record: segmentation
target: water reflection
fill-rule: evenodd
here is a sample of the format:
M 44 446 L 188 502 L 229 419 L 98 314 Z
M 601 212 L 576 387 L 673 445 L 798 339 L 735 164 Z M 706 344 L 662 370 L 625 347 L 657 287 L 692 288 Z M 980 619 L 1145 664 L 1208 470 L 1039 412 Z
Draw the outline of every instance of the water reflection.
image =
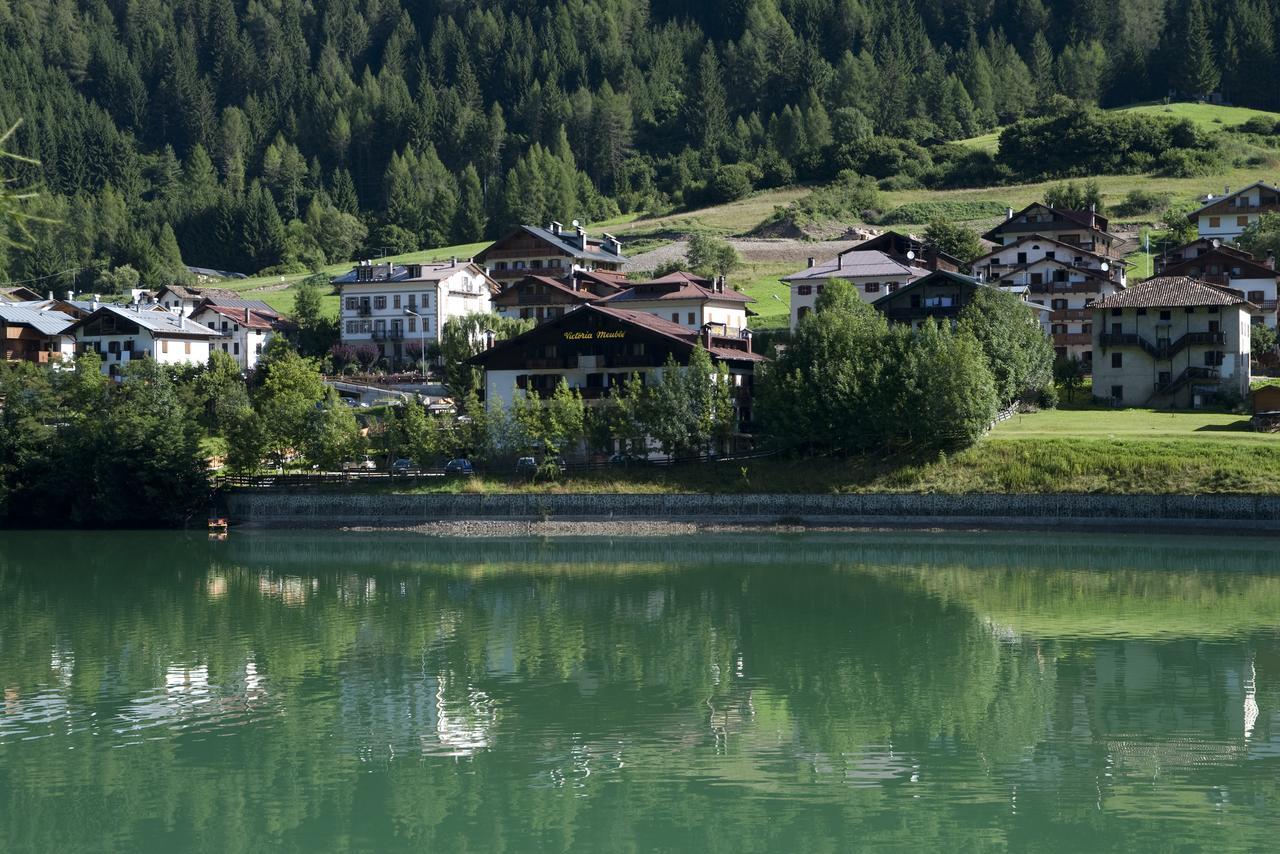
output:
M 1161 850 L 1172 820 L 1188 844 L 1265 846 L 1280 796 L 1280 581 L 1269 542 L 947 535 L 483 543 L 390 536 L 239 535 L 218 543 L 167 535 L 63 535 L 54 554 L 43 535 L 12 534 L 0 545 L 0 843 L 7 850 L 329 849 L 337 837 L 358 848 L 473 850 L 823 850 L 849 846 Z

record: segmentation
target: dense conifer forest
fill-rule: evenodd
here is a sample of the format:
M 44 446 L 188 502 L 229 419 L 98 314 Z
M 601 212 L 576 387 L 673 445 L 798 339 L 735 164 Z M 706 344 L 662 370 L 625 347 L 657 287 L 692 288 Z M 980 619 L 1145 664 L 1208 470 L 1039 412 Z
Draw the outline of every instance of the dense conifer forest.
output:
M 33 240 L 0 256 L 0 281 L 34 281 L 37 288 L 113 291 L 183 278 L 183 263 L 245 272 L 298 270 L 359 255 L 486 239 L 514 223 L 576 218 L 597 221 L 622 212 L 734 199 L 755 189 L 856 173 L 891 185 L 970 186 L 1107 169 L 1188 171 L 1212 157 L 1211 144 L 1174 119 L 1110 122 L 1091 107 L 1214 93 L 1237 105 L 1280 108 L 1275 39 L 1280 7 L 1268 0 L 809 0 L 241 0 L 0 0 L 0 130 L 22 121 L 9 147 L 40 162 L 17 165 L 17 185 L 41 189 Z M 1007 124 L 1011 144 L 995 155 L 951 143 Z M 1094 137 L 1081 161 L 1059 151 L 1063 133 Z

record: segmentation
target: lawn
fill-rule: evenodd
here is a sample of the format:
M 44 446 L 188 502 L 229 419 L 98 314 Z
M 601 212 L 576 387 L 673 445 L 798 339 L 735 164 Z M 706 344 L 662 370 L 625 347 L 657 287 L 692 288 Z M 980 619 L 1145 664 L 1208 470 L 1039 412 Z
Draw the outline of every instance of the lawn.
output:
M 749 306 L 758 316 L 751 319 L 751 328 L 763 328 L 786 327 L 789 323 L 789 288 L 780 281 L 781 277 L 796 271 L 796 265 L 792 263 L 751 262 L 744 264 L 728 277 L 729 284 L 757 301 Z
M 1274 119 L 1280 119 L 1280 113 L 1247 108 L 1199 103 L 1179 102 L 1170 104 L 1156 103 L 1142 104 L 1116 109 L 1115 112 L 1170 116 L 1189 119 L 1203 129 L 1210 130 L 1239 125 L 1257 116 L 1264 116 Z
M 1280 436 L 1250 431 L 1248 416 L 1229 413 L 1190 411 L 1169 412 L 1140 409 L 1057 409 L 1017 415 L 998 425 L 991 433 L 990 440 L 1031 439 L 1100 439 L 1110 440 L 1149 439 L 1167 440 L 1174 439 L 1251 444 L 1261 443 L 1280 449 Z

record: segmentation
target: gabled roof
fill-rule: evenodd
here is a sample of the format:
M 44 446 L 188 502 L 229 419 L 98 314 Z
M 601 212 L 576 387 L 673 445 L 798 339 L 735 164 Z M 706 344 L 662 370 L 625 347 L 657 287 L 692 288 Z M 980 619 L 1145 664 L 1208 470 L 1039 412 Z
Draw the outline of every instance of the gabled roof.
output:
M 24 286 L 6 286 L 0 288 L 0 302 L 19 302 L 42 299 L 42 295 L 35 291 Z
M 558 325 L 581 320 L 583 313 L 596 313 L 623 323 L 643 329 L 691 349 L 699 344 L 701 337 L 699 332 L 644 312 L 607 306 L 596 303 L 588 303 L 512 338 L 499 342 L 492 348 L 468 360 L 469 364 L 483 366 L 493 354 L 523 345 L 526 339 L 547 334 Z M 767 357 L 760 354 L 717 344 L 717 339 L 724 340 L 721 336 L 713 336 L 708 351 L 713 358 L 729 361 L 767 362 Z
M 138 325 L 155 335 L 210 337 L 214 337 L 218 334 L 210 329 L 175 313 L 164 311 L 154 311 L 111 304 L 101 304 L 97 310 L 75 322 L 69 329 L 77 331 L 95 318 L 108 313 Z
M 454 259 L 449 261 L 414 263 L 396 263 L 392 262 L 370 265 L 378 274 L 374 279 L 362 281 L 357 278 L 360 265 L 330 280 L 334 284 L 377 283 L 397 283 L 408 282 L 415 283 L 438 282 L 470 268 L 480 271 L 480 266 L 471 260 Z M 410 267 L 421 268 L 419 276 L 410 276 Z M 388 275 L 381 275 L 382 271 L 387 271 Z
M 956 272 L 941 270 L 928 272 L 924 275 L 900 287 L 894 292 L 873 303 L 874 306 L 882 302 L 888 302 L 891 296 L 895 301 L 905 293 L 928 284 L 937 284 L 941 280 L 952 282 L 963 286 L 982 287 L 998 287 L 981 282 L 974 277 Z
M 781 281 L 790 282 L 876 276 L 893 278 L 905 276 L 911 278 L 925 275 L 928 271 L 924 269 L 904 264 L 879 250 L 860 251 L 855 249 L 846 252 L 834 258 L 785 277 Z
M 44 335 L 54 335 L 63 334 L 76 321 L 69 315 L 62 312 L 24 307 L 0 302 L 0 320 L 7 325 L 29 326 Z
M 1031 268 L 1044 264 L 1062 268 L 1080 273 L 1089 278 L 1101 280 L 1118 288 L 1124 287 L 1118 279 L 1114 279 L 1109 276 L 1109 272 L 1098 269 L 1078 266 L 1055 258 L 1042 258 L 1019 265 L 1015 265 L 1001 271 L 1000 276 L 992 275 L 992 281 L 1003 281 L 1011 274 L 1025 271 Z
M 586 248 L 577 244 L 577 232 L 567 233 L 563 231 L 558 235 L 547 228 L 530 225 L 521 225 L 496 241 L 476 256 L 482 259 L 486 257 L 489 250 L 514 236 L 524 233 L 532 236 L 573 258 L 606 263 L 622 263 L 626 257 L 620 253 L 616 254 L 609 251 L 604 241 L 597 238 L 586 237 Z
M 1239 253 L 1225 251 L 1219 246 L 1197 256 L 1166 264 L 1162 272 L 1166 275 L 1179 275 L 1188 272 L 1188 268 L 1203 265 L 1207 261 L 1216 259 L 1225 266 L 1234 266 L 1253 275 L 1240 278 L 1276 278 L 1277 271 L 1253 259 L 1252 254 L 1242 258 Z
M 494 298 L 495 304 L 504 305 L 512 301 L 505 298 L 509 295 L 516 295 L 527 288 L 542 285 L 575 302 L 585 303 L 597 298 L 596 294 L 586 290 L 577 290 L 561 281 L 549 276 L 529 275 L 508 285 L 504 288 L 501 294 Z
M 1118 308 L 1133 307 L 1148 308 L 1251 305 L 1246 299 L 1230 289 L 1210 284 L 1184 276 L 1161 276 L 1131 286 L 1125 290 L 1093 302 L 1093 308 Z
M 1254 188 L 1262 188 L 1280 194 L 1280 188 L 1260 180 L 1245 186 L 1233 192 L 1206 199 L 1202 205 L 1188 214 L 1188 218 L 1195 218 L 1200 212 L 1209 208 L 1220 204 L 1225 200 L 1234 198 Z
M 1120 258 L 1106 255 L 1071 244 L 1063 242 L 1039 233 L 1030 233 L 1007 244 L 998 245 L 972 262 L 974 266 L 979 266 L 985 261 L 997 255 L 1031 241 L 1054 244 L 1082 255 L 1091 256 L 1107 263 L 1111 266 L 1131 266 L 1130 262 Z
M 204 308 L 214 306 L 242 310 L 247 309 L 265 315 L 278 318 L 281 314 L 264 301 L 239 298 L 206 297 L 201 303 L 197 305 L 195 310 L 198 311 Z
M 1061 217 L 1073 224 L 1065 227 L 1079 227 L 1115 239 L 1108 231 L 1109 221 L 1106 217 L 1093 211 L 1086 210 L 1082 211 L 1063 208 L 1054 208 L 1042 202 L 1034 202 L 1002 221 L 981 236 L 985 239 L 993 240 L 1011 225 L 1026 225 L 1017 221 L 1023 216 L 1034 209 L 1043 209 Z
M 881 251 L 892 250 L 895 243 L 903 243 L 910 244 L 913 249 L 918 246 L 923 253 L 931 254 L 956 266 L 963 266 L 964 262 L 957 258 L 930 245 L 922 238 L 909 234 L 888 230 L 875 237 L 866 240 L 837 254 L 844 255 L 852 252 L 877 250 Z
M 714 301 L 745 303 L 754 302 L 753 298 L 731 289 L 716 290 L 713 280 L 683 271 L 678 271 L 651 281 L 638 283 L 613 295 L 602 298 L 598 302 L 612 304 L 634 301 L 679 301 L 683 300 Z
M 207 311 L 226 318 L 250 329 L 269 330 L 293 325 L 274 312 L 262 312 L 249 307 L 240 308 L 231 306 L 203 303 L 191 314 L 192 318 Z

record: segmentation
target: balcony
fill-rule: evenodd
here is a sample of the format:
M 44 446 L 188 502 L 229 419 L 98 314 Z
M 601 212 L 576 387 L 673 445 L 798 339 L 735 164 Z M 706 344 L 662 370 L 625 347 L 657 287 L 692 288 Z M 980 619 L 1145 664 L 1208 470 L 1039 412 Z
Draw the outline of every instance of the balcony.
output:
M 1083 309 L 1052 309 L 1050 320 L 1054 322 L 1088 321 L 1091 319 L 1092 309 L 1081 308 Z
M 1057 282 L 1048 282 L 1032 283 L 1027 286 L 1030 292 L 1034 294 L 1097 294 L 1101 290 L 1097 284 L 1086 282 L 1055 281 Z
M 1167 360 L 1189 346 L 1221 346 L 1226 344 L 1226 336 L 1224 332 L 1196 332 L 1188 333 L 1175 340 L 1163 340 L 1152 343 L 1142 336 L 1134 333 L 1102 333 L 1099 337 L 1099 342 L 1102 347 L 1139 347 L 1156 359 Z
M 391 329 L 375 329 L 371 334 L 374 341 L 394 341 L 403 340 L 404 336 L 403 329 L 394 327 Z
M 369 317 L 372 313 L 371 305 L 367 303 L 361 303 L 356 310 L 357 314 L 362 317 Z
M 960 305 L 940 306 L 930 306 L 926 305 L 900 308 L 892 308 L 883 310 L 889 321 L 902 322 L 908 322 L 924 318 L 945 319 L 956 318 L 964 307 Z
M 1054 344 L 1059 346 L 1074 345 L 1090 345 L 1092 342 L 1092 333 L 1054 333 L 1052 337 Z
M 1167 395 L 1172 394 L 1191 382 L 1198 380 L 1219 380 L 1221 371 L 1216 367 L 1187 367 L 1178 376 L 1170 381 L 1156 384 L 1155 395 Z

